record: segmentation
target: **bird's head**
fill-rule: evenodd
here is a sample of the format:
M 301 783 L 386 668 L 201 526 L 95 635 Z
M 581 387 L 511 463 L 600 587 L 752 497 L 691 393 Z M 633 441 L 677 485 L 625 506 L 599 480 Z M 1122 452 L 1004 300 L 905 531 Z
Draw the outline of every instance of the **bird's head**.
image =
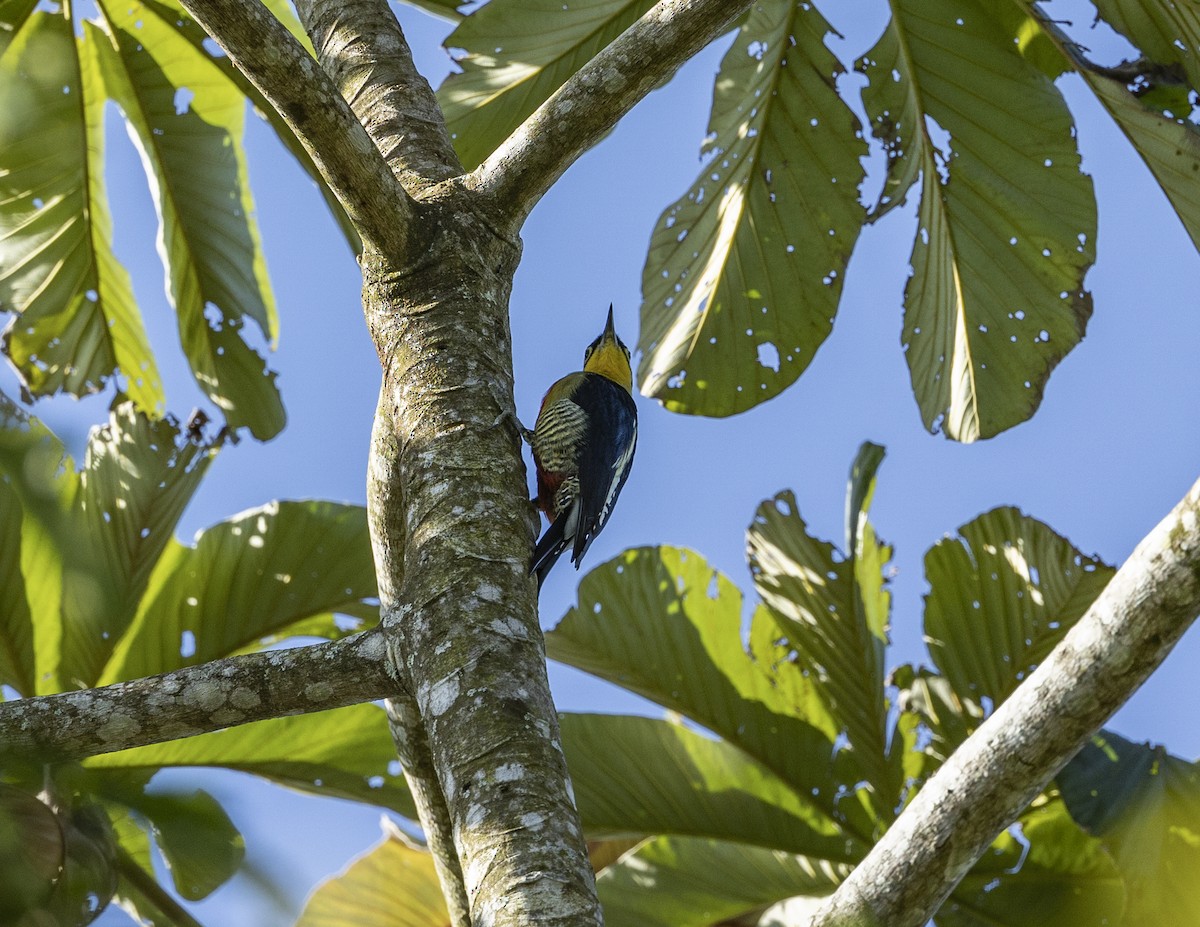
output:
M 606 377 L 632 392 L 632 374 L 629 350 L 616 334 L 613 318 L 613 311 L 611 303 L 606 324 L 602 333 L 585 350 L 583 369 L 587 372 L 596 373 Z

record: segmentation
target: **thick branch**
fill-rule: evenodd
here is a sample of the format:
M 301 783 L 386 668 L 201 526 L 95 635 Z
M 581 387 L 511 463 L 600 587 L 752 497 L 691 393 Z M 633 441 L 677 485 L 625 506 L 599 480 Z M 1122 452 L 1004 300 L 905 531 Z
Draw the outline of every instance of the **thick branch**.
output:
M 259 720 L 342 707 L 384 697 L 394 691 L 395 683 L 386 673 L 383 634 L 376 629 L 337 641 L 305 647 L 263 652 L 215 661 L 160 675 L 102 687 L 0 703 L 0 761 L 19 758 L 74 759 L 197 735 Z
M 472 173 L 468 184 L 490 195 L 504 215 L 509 229 L 518 228 L 535 204 L 565 170 L 615 126 L 619 119 L 652 90 L 666 82 L 680 66 L 729 28 L 730 24 L 751 5 L 751 0 L 662 0 L 568 80 Z
M 297 10 L 317 52 L 317 57 L 409 193 L 417 195 L 423 188 L 461 174 L 462 170 L 445 125 L 444 117 L 427 80 L 416 70 L 408 43 L 386 0 L 297 0 Z
M 299 139 L 364 241 L 373 247 L 403 254 L 410 236 L 414 205 L 389 169 L 382 155 L 328 76 L 280 22 L 258 0 L 180 0 L 185 9 L 225 51 L 229 57 L 279 113 Z
M 1085 615 L 1027 681 L 941 767 L 872 851 L 813 919 L 812 927 L 884 924 L 894 927 L 918 927 L 928 922 L 948 894 L 996 837 L 1157 667 L 1200 612 L 1200 480 L 1189 493 L 1140 544 Z

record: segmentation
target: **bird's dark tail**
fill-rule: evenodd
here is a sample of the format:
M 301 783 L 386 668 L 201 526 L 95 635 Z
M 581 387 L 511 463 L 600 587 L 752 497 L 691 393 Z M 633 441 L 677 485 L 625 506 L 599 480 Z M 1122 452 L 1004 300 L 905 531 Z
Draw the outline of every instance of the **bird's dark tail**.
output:
M 563 536 L 566 517 L 560 515 L 550 526 L 539 540 L 536 546 L 529 572 L 537 576 L 539 593 L 547 574 L 568 546 Z

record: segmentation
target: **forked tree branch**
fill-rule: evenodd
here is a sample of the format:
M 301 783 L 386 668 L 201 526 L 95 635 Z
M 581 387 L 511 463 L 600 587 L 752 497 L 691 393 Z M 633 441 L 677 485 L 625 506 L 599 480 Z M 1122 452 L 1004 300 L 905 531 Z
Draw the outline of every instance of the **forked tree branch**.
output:
M 196 20 L 279 113 L 303 145 L 366 244 L 396 254 L 404 253 L 412 231 L 413 203 L 392 174 L 381 153 L 329 77 L 285 27 L 258 0 L 180 0 L 185 10 Z
M 678 68 L 725 31 L 751 4 L 752 0 L 662 0 L 569 79 L 471 174 L 467 184 L 490 196 L 510 231 L 519 227 L 538 200 L 575 161 L 608 133 L 627 112 L 651 91 L 666 82 Z
M 218 660 L 151 677 L 90 689 L 0 703 L 0 761 L 19 759 L 74 759 L 192 736 L 255 721 L 347 706 L 386 697 L 396 686 L 386 671 L 383 633 L 374 629 L 341 640 L 297 648 L 269 651 Z
M 426 187 L 463 173 L 455 152 L 439 105 L 427 80 L 417 71 L 405 36 L 386 0 L 298 0 L 296 5 L 299 16 L 312 41 L 323 69 L 328 73 L 396 175 L 414 197 Z
M 1084 616 L 1043 663 L 942 766 L 863 861 L 814 916 L 810 927 L 847 927 L 865 924 L 912 927 L 926 924 L 957 883 L 993 841 L 1047 785 L 1052 778 L 1158 666 L 1200 612 L 1200 480 L 1188 494 L 1138 546 Z

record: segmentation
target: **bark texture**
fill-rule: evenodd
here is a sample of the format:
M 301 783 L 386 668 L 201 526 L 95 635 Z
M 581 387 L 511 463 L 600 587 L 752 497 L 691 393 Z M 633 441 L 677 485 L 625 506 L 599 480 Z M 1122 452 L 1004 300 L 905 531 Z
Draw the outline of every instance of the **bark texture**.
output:
M 621 116 L 654 89 L 663 84 L 682 64 L 731 27 L 735 19 L 751 6 L 752 0 L 662 0 L 568 80 L 471 174 L 470 185 L 491 197 L 507 227 L 518 228 L 539 199 L 573 162 L 610 132 Z
M 412 227 L 412 202 L 401 185 L 396 183 L 384 158 L 327 73 L 280 22 L 258 0 L 181 0 L 181 5 L 227 53 L 230 59 L 277 111 L 303 145 L 365 244 L 387 251 L 402 252 L 408 247 L 408 236 Z
M 889 927 L 919 927 L 929 921 L 943 901 L 1004 827 L 1008 826 L 1081 747 L 1153 672 L 1200 612 L 1200 487 L 1200 482 L 1139 545 L 1085 615 L 1043 663 L 941 767 L 865 859 L 811 921 L 812 927 L 858 927 L 877 924 Z
M 172 740 L 266 719 L 342 707 L 380 698 L 394 689 L 395 682 L 387 674 L 383 633 L 373 630 L 331 643 L 231 657 L 163 674 L 99 688 L 24 699 L 0 704 L 0 764 L 10 759 L 74 759 Z

